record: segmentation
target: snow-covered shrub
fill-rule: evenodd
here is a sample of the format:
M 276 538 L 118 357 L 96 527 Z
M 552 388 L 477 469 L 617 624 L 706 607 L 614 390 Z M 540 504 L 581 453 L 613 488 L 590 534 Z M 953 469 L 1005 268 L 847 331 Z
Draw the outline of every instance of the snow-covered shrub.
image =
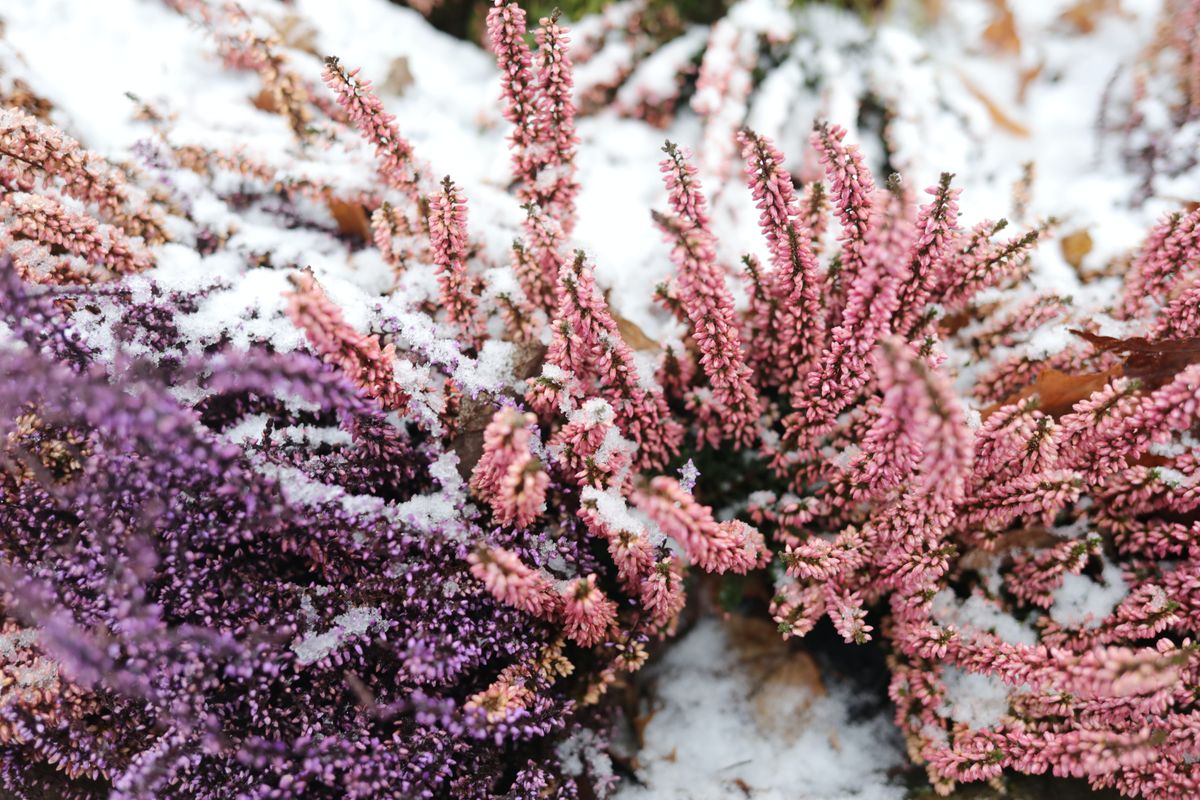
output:
M 582 109 L 609 109 L 665 127 L 685 104 L 703 123 L 703 139 L 697 150 L 703 175 L 718 179 L 712 188 L 718 193 L 737 172 L 735 133 L 747 125 L 791 148 L 789 169 L 809 179 L 819 176 L 819 166 L 799 147 L 816 119 L 834 119 L 854 129 L 872 161 L 902 172 L 932 164 L 931 153 L 939 153 L 944 167 L 966 163 L 979 152 L 990 123 L 989 110 L 977 88 L 941 54 L 899 28 L 873 26 L 870 19 L 838 9 L 837 4 L 807 3 L 798 9 L 777 0 L 738 0 L 713 26 L 687 25 L 666 40 L 646 0 L 626 0 L 587 20 L 584 34 L 577 37 L 571 54 L 577 63 L 576 96 Z
M 1131 168 L 1143 177 L 1142 199 L 1157 195 L 1171 195 L 1187 184 L 1178 180 L 1197 165 L 1196 150 L 1200 142 L 1200 56 L 1196 34 L 1200 21 L 1200 5 L 1192 0 L 1167 0 L 1161 11 L 1157 35 L 1135 63 L 1118 65 L 1107 91 L 1107 101 L 1101 109 L 1100 126 L 1103 146 L 1118 149 Z
M 511 151 L 511 185 L 473 195 L 452 174 L 439 180 L 360 73 L 286 38 L 269 4 L 168 0 L 211 37 L 223 62 L 289 139 L 255 139 L 232 119 L 177 123 L 167 100 L 137 99 L 150 134 L 131 163 L 108 163 L 45 121 L 36 102 L 0 112 L 0 454 L 0 586 L 0 784 L 14 797 L 568 797 L 604 794 L 613 786 L 604 695 L 679 626 L 688 572 L 771 575 L 770 612 L 783 637 L 802 637 L 826 618 L 848 643 L 885 642 L 899 726 L 939 789 L 1012 771 L 1073 775 L 1147 797 L 1196 793 L 1197 601 L 1194 557 L 1200 212 L 1167 216 L 1149 235 L 1112 307 L 1076 309 L 1067 298 L 1033 291 L 1025 278 L 1044 225 L 1008 234 L 1003 221 L 959 222 L 960 193 L 947 173 L 920 198 L 896 175 L 880 187 L 844 128 L 818 121 L 796 163 L 814 165 L 801 189 L 770 134 L 830 113 L 861 118 L 869 97 L 884 98 L 889 165 L 904 164 L 903 99 L 885 88 L 905 44 L 813 43 L 782 8 L 744 0 L 703 36 L 694 106 L 703 119 L 699 157 L 668 141 L 660 166 L 665 200 L 652 210 L 676 271 L 655 293 L 670 320 L 660 347 L 610 308 L 587 254 L 572 247 L 580 192 L 574 53 L 593 65 L 630 29 L 622 5 L 574 47 L 556 15 L 541 19 L 530 48 L 522 8 L 497 0 L 487 17 Z M 837 69 L 866 76 L 840 102 L 795 113 L 777 101 L 805 81 L 805 63 L 838 56 Z M 739 240 L 717 219 L 702 179 L 734 210 L 736 193 L 757 209 L 761 243 Z M 753 103 L 749 105 L 761 59 L 777 61 Z M 727 251 L 763 250 L 729 264 Z

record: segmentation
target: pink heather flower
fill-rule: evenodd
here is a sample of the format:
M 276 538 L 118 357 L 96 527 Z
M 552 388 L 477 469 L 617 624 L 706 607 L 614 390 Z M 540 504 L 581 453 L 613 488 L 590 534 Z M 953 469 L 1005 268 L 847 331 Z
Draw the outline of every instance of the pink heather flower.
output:
M 560 272 L 566 261 L 562 254 L 565 236 L 560 225 L 540 209 L 536 204 L 529 203 L 524 206 L 527 213 L 523 226 L 527 242 L 514 245 L 513 268 L 519 282 L 529 301 L 536 307 L 552 313 L 557 302 L 555 290 Z
M 783 638 L 802 637 L 809 633 L 826 611 L 825 594 L 820 585 L 788 582 L 778 586 L 770 605 L 770 613 Z
M 409 239 L 415 232 L 404 214 L 389 203 L 385 202 L 371 214 L 372 241 L 397 277 L 403 273 L 411 254 L 406 247 L 398 246 L 397 240 Z
M 1005 583 L 1014 596 L 1024 602 L 1048 609 L 1053 603 L 1053 593 L 1062 583 L 1064 576 L 1068 574 L 1079 575 L 1087 564 L 1089 558 L 1100 554 L 1103 541 L 1100 536 L 1090 535 L 1086 539 L 1064 541 L 1045 550 L 1014 554 L 1011 578 Z
M 610 554 L 618 570 L 618 580 L 632 594 L 637 594 L 644 581 L 648 579 L 655 563 L 654 548 L 646 534 L 644 526 L 639 524 L 631 517 L 626 517 L 628 525 L 616 525 L 600 511 L 600 504 L 606 502 L 618 502 L 623 510 L 627 510 L 624 499 L 619 499 L 597 492 L 584 492 L 580 509 L 580 517 L 588 526 L 590 532 L 608 543 Z
M 28 239 L 59 249 L 82 259 L 92 266 L 104 267 L 118 274 L 136 273 L 152 267 L 155 259 L 140 243 L 133 242 L 120 228 L 98 222 L 91 217 L 68 209 L 50 197 L 20 192 L 3 194 L 0 203 L 0 222 L 13 237 Z
M 864 566 L 869 551 L 866 542 L 861 532 L 852 525 L 841 530 L 832 540 L 814 536 L 800 543 L 786 545 L 781 558 L 787 575 L 805 581 L 816 581 L 825 582 L 840 578 Z
M 810 239 L 810 250 L 815 258 L 822 252 L 824 236 L 829 224 L 829 200 L 822 182 L 814 181 L 806 185 L 800 201 L 799 215 L 798 219 L 800 228 L 808 231 Z
M 861 644 L 870 641 L 873 627 L 865 623 L 866 611 L 863 607 L 862 598 L 856 593 L 845 593 L 831 587 L 826 593 L 826 603 L 830 619 L 835 629 L 847 643 Z
M 546 620 L 558 621 L 562 606 L 562 599 L 549 578 L 539 571 L 529 568 L 514 554 L 502 548 L 482 548 L 468 555 L 471 574 L 483 583 L 486 589 L 500 602 Z
M 1119 378 L 1109 382 L 1101 389 L 1075 405 L 1070 413 L 1063 416 L 1060 422 L 1060 464 L 1086 472 L 1091 477 L 1098 477 L 1114 470 L 1125 462 L 1126 450 L 1123 444 L 1117 442 L 1122 424 L 1145 401 L 1137 394 L 1141 384 L 1126 378 Z
M 862 449 L 849 466 L 849 473 L 858 477 L 850 484 L 850 497 L 883 502 L 861 529 L 845 528 L 832 542 L 811 538 L 797 546 L 789 545 L 783 558 L 791 576 L 826 581 L 827 603 L 836 626 L 850 640 L 865 636 L 859 599 L 864 591 L 896 590 L 903 597 L 912 597 L 929 589 L 948 568 L 950 552 L 944 541 L 956 504 L 961 501 L 970 469 L 971 441 L 961 409 L 945 378 L 929 368 L 902 339 L 891 337 L 883 341 L 875 362 L 883 397 L 873 425 L 862 439 Z
M 1024 474 L 1004 482 L 991 483 L 974 495 L 966 506 L 959 511 L 958 525 L 983 532 L 997 532 L 1005 530 L 1017 519 L 1031 517 L 1040 519 L 1043 525 L 1050 526 L 1060 510 L 1071 505 L 1079 499 L 1084 487 L 1083 476 L 1072 470 L 1049 470 L 1044 472 Z
M 651 621 L 654 627 L 664 628 L 673 633 L 679 615 L 686 603 L 682 574 L 683 566 L 677 557 L 668 555 L 656 562 L 641 586 L 640 599 L 643 606 L 651 615 Z
M 1004 242 L 992 242 L 989 236 L 1001 228 L 1004 224 L 980 223 L 969 233 L 962 233 L 945 259 L 946 267 L 943 273 L 940 303 L 948 314 L 959 312 L 966 308 L 970 300 L 982 290 L 999 285 L 1011 278 L 1028 260 L 1028 256 L 1041 235 L 1043 228 L 1035 228 Z
M 1054 419 L 1038 410 L 1036 397 L 1004 406 L 990 414 L 976 433 L 973 475 L 973 483 L 978 486 L 1004 481 L 1024 475 L 1040 473 L 1055 468 L 1058 462 L 1058 446 L 1057 427 Z
M 289 277 L 296 290 L 286 295 L 288 315 L 296 325 L 304 331 L 310 344 L 324 360 L 339 367 L 353 384 L 388 410 L 405 409 L 410 398 L 394 380 L 395 349 L 391 343 L 381 346 L 378 336 L 359 333 L 346 323 L 339 308 L 332 302 L 310 272 L 306 271 Z
M 746 102 L 753 88 L 753 71 L 759 56 L 760 39 L 756 32 L 741 29 L 738 23 L 725 15 L 713 25 L 699 70 L 691 107 L 704 121 L 702 148 L 704 174 L 716 177 L 716 185 L 723 185 L 731 170 L 736 153 L 734 136 L 746 113 Z
M 906 256 L 889 252 L 873 239 L 864 268 L 855 275 L 846 290 L 846 302 L 839 325 L 833 329 L 830 342 L 818 368 L 808 374 L 805 391 L 794 394 L 798 412 L 787 421 L 789 434 L 803 444 L 807 437 L 827 431 L 838 415 L 858 399 L 869 379 L 868 359 L 877 341 L 889 333 L 893 322 L 899 325 L 898 331 L 907 337 L 919 327 L 920 316 L 939 274 L 940 261 L 956 222 L 956 192 L 949 187 L 950 175 L 944 174 L 938 187 L 928 189 L 935 199 L 921 209 L 916 222 L 917 236 Z M 889 260 L 903 257 L 901 270 L 889 269 Z
M 571 405 L 571 398 L 583 391 L 577 386 L 578 382 L 570 372 L 561 369 L 552 363 L 543 364 L 542 373 L 529 379 L 525 399 L 526 404 L 540 417 L 553 417 L 560 413 L 567 413 Z
M 906 261 L 906 268 L 898 284 L 898 296 L 891 328 L 895 333 L 912 340 L 920 329 L 925 309 L 942 277 L 944 259 L 955 239 L 958 219 L 958 196 L 962 190 L 949 188 L 952 175 L 943 172 L 938 186 L 925 190 L 935 199 L 921 209 L 916 222 L 916 237 Z
M 966 478 L 970 475 L 972 456 L 972 438 L 960 403 L 945 375 L 929 367 L 908 344 L 894 336 L 882 341 L 876 363 L 881 388 L 885 391 L 885 405 L 889 393 L 903 394 L 909 410 L 909 429 L 922 446 L 922 457 L 918 467 L 921 477 L 921 488 L 948 503 L 958 502 L 963 497 Z
M 421 185 L 423 179 L 423 168 L 416 160 L 411 144 L 401 136 L 395 124 L 395 117 L 385 111 L 382 103 L 372 89 L 370 81 L 358 80 L 359 68 L 347 72 L 336 57 L 328 57 L 325 62 L 323 80 L 335 94 L 339 105 L 344 109 L 349 119 L 359 130 L 364 139 L 372 145 L 379 163 L 378 168 L 380 176 L 388 186 L 406 195 L 415 207 L 421 207 L 423 200 Z
M 716 263 L 715 245 L 705 209 L 705 199 L 686 150 L 680 150 L 668 142 L 664 149 L 668 156 L 660 163 L 675 218 L 656 216 L 659 225 L 673 244 L 672 257 L 677 269 L 678 295 L 691 320 L 693 335 L 700 350 L 700 362 L 712 388 L 713 399 L 719 408 L 716 413 L 718 426 L 710 427 L 706 435 L 709 445 L 715 447 L 724 437 L 746 445 L 754 438 L 754 427 L 761 410 L 757 394 L 750 381 L 751 372 L 744 359 L 732 297 L 725 284 L 723 272 Z
M 768 382 L 788 388 L 816 361 L 824 345 L 825 333 L 824 303 L 816 259 L 811 249 L 811 232 L 803 227 L 791 177 L 783 167 L 784 157 L 768 139 L 744 129 L 738 135 L 744 161 L 746 181 L 760 212 L 759 224 L 767 243 L 773 270 L 765 279 L 757 277 L 755 266 L 747 262 L 753 282 L 765 296 L 752 301 L 753 316 L 748 330 L 748 341 L 763 341 L 751 350 L 751 361 Z
M 634 500 L 636 506 L 653 519 L 665 533 L 681 544 L 691 561 L 707 572 L 744 574 L 751 569 L 765 566 L 770 556 L 761 534 L 754 528 L 741 521 L 733 520 L 719 523 L 714 519 L 711 509 L 696 502 L 690 493 L 685 492 L 675 479 L 665 476 L 659 476 L 652 479 L 647 490 L 635 493 Z
M 615 425 L 615 415 L 610 405 L 601 398 L 592 398 L 571 414 L 567 423 L 556 433 L 551 442 L 551 449 L 565 469 L 580 485 L 601 488 L 612 486 L 622 487 L 628 485 L 631 444 L 622 438 Z
M 495 0 L 487 18 L 488 37 L 502 75 L 502 101 L 504 118 L 514 126 L 508 140 L 512 151 L 512 173 L 521 186 L 521 196 L 527 200 L 532 200 L 541 158 L 537 150 L 545 135 L 542 127 L 546 121 L 540 112 L 541 99 L 537 91 L 537 82 L 532 66 L 532 58 L 526 39 L 526 13 L 517 3 Z
M 142 238 L 149 243 L 162 243 L 168 238 L 159 215 L 147 205 L 144 198 L 135 197 L 123 174 L 103 159 L 83 148 L 80 144 L 57 129 L 16 108 L 0 109 L 0 173 L 8 190 L 30 191 L 37 185 L 61 191 L 64 195 L 96 207 L 101 218 L 120 228 L 129 236 Z
M 1133 460 L 1147 451 L 1151 445 L 1169 442 L 1173 434 L 1191 430 L 1200 412 L 1200 364 L 1193 364 L 1181 371 L 1171 382 L 1143 397 L 1129 413 L 1116 420 L 1111 430 L 1104 432 L 1104 444 L 1099 455 L 1107 463 L 1116 463 L 1118 456 L 1108 448 L 1121 448 L 1124 460 Z
M 467 214 L 466 203 L 448 175 L 443 180 L 441 192 L 432 196 L 429 201 L 429 227 L 431 246 L 431 257 L 438 270 L 438 280 L 441 291 L 441 300 L 449 318 L 463 333 L 467 341 L 476 346 L 480 345 L 486 333 L 477 315 L 477 302 L 467 270 L 468 245 L 467 240 Z
M 557 221 L 565 236 L 569 236 L 575 226 L 575 197 L 580 189 L 575 177 L 574 157 L 578 139 L 575 133 L 575 108 L 572 98 L 572 66 L 568 51 L 570 40 L 565 29 L 558 24 L 558 11 L 541 21 L 535 36 L 538 46 L 537 58 L 541 144 L 545 155 L 537 176 L 535 201 L 544 209 L 547 215 Z
M 597 380 L 600 393 L 613 408 L 618 426 L 623 434 L 637 445 L 635 468 L 643 469 L 661 466 L 676 451 L 683 432 L 681 426 L 672 420 L 661 390 L 657 386 L 644 385 L 635 365 L 632 352 L 622 339 L 616 324 L 599 290 L 583 253 L 578 251 L 575 259 L 561 268 L 557 287 L 558 305 L 552 324 L 552 340 L 546 357 L 549 363 L 581 379 L 585 377 Z
M 999 311 L 982 320 L 972 337 L 972 344 L 980 359 L 984 359 L 998 348 L 1010 347 L 1024 341 L 1020 335 L 1034 330 L 1048 322 L 1062 316 L 1069 306 L 1069 301 L 1054 294 L 1036 294 L 1011 305 L 1007 311 Z
M 842 247 L 841 287 L 852 286 L 858 274 L 872 267 L 867 262 L 868 235 L 872 224 L 875 183 L 856 146 L 844 144 L 846 130 L 838 125 L 817 124 L 810 140 L 819 153 L 829 184 L 829 193 L 842 228 L 840 239 Z
M 1183 289 L 1163 310 L 1156 321 L 1149 338 L 1156 341 L 1175 340 L 1200 337 L 1200 280 Z
M 484 432 L 483 454 L 473 469 L 470 484 L 472 489 L 493 508 L 494 522 L 500 525 L 512 524 L 521 529 L 528 527 L 542 512 L 549 480 L 540 463 L 530 452 L 531 440 L 530 426 L 537 424 L 535 416 L 509 407 L 498 410 Z
M 533 70 L 533 59 L 524 37 L 526 30 L 525 12 L 516 4 L 495 0 L 487 19 L 488 36 L 502 73 L 503 115 L 514 126 L 509 138 L 518 196 L 524 201 L 527 215 L 524 225 L 526 240 L 523 250 L 515 251 L 514 269 L 530 303 L 551 312 L 558 272 L 563 263 L 562 244 L 574 227 L 574 199 L 579 187 L 575 179 L 574 153 L 578 141 L 575 132 L 570 59 L 566 51 L 566 30 L 557 24 L 557 15 L 544 19 L 536 35 L 538 46 L 536 76 Z
M 1147 236 L 1131 269 L 1130 276 L 1126 283 L 1121 309 L 1126 316 L 1135 317 L 1148 301 L 1165 302 L 1168 290 L 1180 276 L 1193 275 L 1200 257 L 1200 208 L 1186 215 L 1178 213 L 1167 215 Z
M 15 238 L 7 231 L 0 228 L 0 250 L 12 257 L 12 269 L 26 282 L 42 285 L 88 285 L 102 281 L 110 276 L 81 262 L 78 257 L 58 257 L 53 254 L 48 245 L 29 239 Z
M 562 615 L 565 635 L 580 646 L 589 647 L 605 641 L 616 622 L 616 604 L 603 593 L 596 585 L 596 575 L 592 574 L 584 578 L 578 578 L 570 582 L 562 594 Z

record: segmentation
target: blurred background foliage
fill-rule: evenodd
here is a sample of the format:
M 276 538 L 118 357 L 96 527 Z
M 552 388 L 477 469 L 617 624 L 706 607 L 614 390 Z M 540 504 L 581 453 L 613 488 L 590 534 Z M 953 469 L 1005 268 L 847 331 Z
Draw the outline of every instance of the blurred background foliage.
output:
M 440 0 L 426 11 L 429 0 L 392 0 L 395 4 L 415 7 L 421 11 L 435 27 L 454 36 L 479 42 L 483 41 L 487 10 L 491 4 L 490 0 Z M 666 40 L 674 37 L 689 23 L 709 24 L 722 17 L 732 4 L 732 0 L 650 0 L 647 7 L 651 13 L 646 15 L 655 27 L 648 31 Z M 531 25 L 542 17 L 548 16 L 557 8 L 567 20 L 577 20 L 586 15 L 600 12 L 612 4 L 613 0 L 530 0 L 521 3 L 527 12 Z M 792 5 L 798 7 L 818 2 L 859 12 L 865 16 L 874 13 L 887 4 L 887 0 L 791 0 Z

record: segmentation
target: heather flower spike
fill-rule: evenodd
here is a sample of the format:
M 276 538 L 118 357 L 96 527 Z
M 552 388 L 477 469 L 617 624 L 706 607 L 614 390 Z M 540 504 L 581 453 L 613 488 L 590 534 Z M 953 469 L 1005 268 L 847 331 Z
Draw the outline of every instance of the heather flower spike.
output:
M 680 301 L 689 313 L 694 337 L 701 352 L 700 361 L 713 391 L 713 399 L 722 409 L 716 413 L 722 426 L 702 433 L 712 447 L 726 437 L 744 443 L 753 439 L 755 422 L 759 414 L 759 403 L 743 353 L 732 298 L 725 285 L 723 272 L 716 263 L 716 252 L 695 167 L 688 163 L 689 154 L 668 142 L 664 148 L 667 158 L 659 165 L 669 192 L 674 218 L 657 215 L 656 220 L 673 246 L 672 257 L 676 265 Z
M 322 358 L 340 368 L 352 382 L 387 409 L 404 409 L 410 398 L 395 381 L 394 373 L 395 347 L 391 344 L 381 345 L 378 336 L 359 333 L 345 322 L 340 309 L 332 302 L 309 271 L 290 276 L 295 290 L 287 296 L 287 311 L 293 322 L 304 331 L 310 343 Z
M 757 369 L 770 381 L 789 387 L 814 364 L 825 342 L 825 316 L 822 286 L 815 257 L 810 246 L 812 233 L 804 227 L 790 175 L 783 168 L 783 156 L 769 140 L 745 129 L 738 134 L 745 166 L 745 177 L 760 214 L 759 225 L 767 243 L 773 270 L 767 277 L 756 279 L 762 284 L 764 297 L 753 307 L 764 312 L 754 314 L 747 336 L 762 337 L 766 343 L 756 348 L 753 357 Z
M 538 106 L 542 136 L 539 144 L 546 154 L 535 178 L 537 193 L 532 199 L 545 210 L 547 215 L 557 221 L 565 236 L 570 236 L 575 224 L 575 197 L 579 191 L 574 160 L 578 139 L 575 133 L 575 108 L 572 96 L 573 85 L 568 32 L 560 23 L 557 8 L 550 17 L 541 19 L 535 35 L 538 49 L 535 57 L 539 95 Z
M 477 303 L 471 279 L 467 272 L 468 243 L 467 238 L 467 213 L 466 204 L 456 186 L 448 176 L 443 179 L 441 192 L 431 197 L 429 205 L 429 222 L 432 259 L 438 268 L 438 280 L 441 291 L 441 299 L 450 320 L 459 327 L 467 341 L 477 346 L 485 336 L 477 312 Z
M 673 479 L 665 476 L 659 476 L 651 480 L 649 487 L 635 495 L 636 505 L 660 526 L 665 533 L 679 542 L 692 562 L 708 572 L 732 572 L 742 574 L 753 568 L 765 565 L 768 555 L 762 536 L 756 529 L 740 521 L 716 522 L 709 508 L 700 504 Z
M 563 265 L 557 283 L 558 305 L 552 323 L 552 339 L 547 358 L 549 362 L 564 371 L 596 382 L 600 393 L 614 409 L 617 424 L 623 434 L 637 445 L 636 462 L 638 469 L 662 465 L 677 449 L 682 433 L 682 427 L 672 420 L 661 390 L 658 386 L 644 386 L 633 359 L 632 351 L 624 341 L 595 281 L 584 254 L 580 250 L 572 261 Z
M 387 113 L 377 95 L 373 92 L 371 82 L 358 79 L 359 68 L 347 71 L 336 57 L 330 56 L 325 61 L 323 81 L 335 94 L 339 104 L 367 142 L 374 148 L 378 162 L 379 174 L 387 186 L 404 194 L 415 207 L 419 208 L 423 202 L 423 168 L 416 160 L 411 144 L 399 134 L 393 115 Z
M 495 520 L 500 525 L 514 524 L 519 528 L 527 528 L 542 512 L 549 479 L 539 463 L 530 452 L 531 440 L 530 427 L 537 422 L 533 414 L 523 414 L 511 408 L 504 408 L 496 412 L 484 433 L 484 451 L 472 474 L 471 487 L 478 495 L 492 506 Z

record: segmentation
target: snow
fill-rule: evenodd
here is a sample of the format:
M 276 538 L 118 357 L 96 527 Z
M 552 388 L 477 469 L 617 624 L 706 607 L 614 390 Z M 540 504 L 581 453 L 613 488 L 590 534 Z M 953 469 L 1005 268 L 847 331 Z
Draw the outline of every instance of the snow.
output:
M 1034 645 L 1037 640 L 1036 631 L 1002 611 L 996 603 L 974 593 L 964 600 L 959 600 L 951 589 L 942 589 L 932 600 L 932 617 L 940 624 L 957 628 L 969 636 L 971 631 L 994 633 L 1003 640 L 1011 644 Z
M 995 677 L 978 673 L 968 673 L 956 667 L 948 667 L 942 671 L 941 677 L 944 684 L 945 694 L 937 711 L 940 716 L 969 724 L 974 729 L 992 727 L 1000 723 L 1008 713 L 1011 688 Z
M 898 800 L 906 795 L 902 786 L 890 783 L 887 772 L 905 763 L 902 745 L 887 714 L 860 719 L 850 715 L 853 688 L 831 684 L 824 695 L 800 681 L 789 681 L 785 646 L 761 651 L 737 643 L 726 625 L 713 618 L 704 618 L 669 650 L 661 662 L 649 668 L 643 679 L 655 685 L 653 713 L 642 733 L 645 744 L 638 754 L 640 784 L 626 783 L 617 791 L 616 800 L 648 800 L 652 798 L 692 798 L 699 800 L 750 797 L 759 800 L 832 800 L 837 797 L 867 800 Z M 749 664 L 775 663 L 779 670 L 760 682 Z
M 319 634 L 308 634 L 293 644 L 291 648 L 302 665 L 310 664 L 325 658 L 335 651 L 350 637 L 366 634 L 373 628 L 380 629 L 387 624 L 378 609 L 362 606 L 355 606 L 334 618 L 332 628 Z
M 1130 592 L 1119 567 L 1105 559 L 1099 582 L 1086 575 L 1066 574 L 1062 583 L 1053 593 L 1053 603 L 1049 610 L 1050 617 L 1057 623 L 1065 627 L 1079 627 L 1094 628 L 1111 614 L 1116 607 Z

